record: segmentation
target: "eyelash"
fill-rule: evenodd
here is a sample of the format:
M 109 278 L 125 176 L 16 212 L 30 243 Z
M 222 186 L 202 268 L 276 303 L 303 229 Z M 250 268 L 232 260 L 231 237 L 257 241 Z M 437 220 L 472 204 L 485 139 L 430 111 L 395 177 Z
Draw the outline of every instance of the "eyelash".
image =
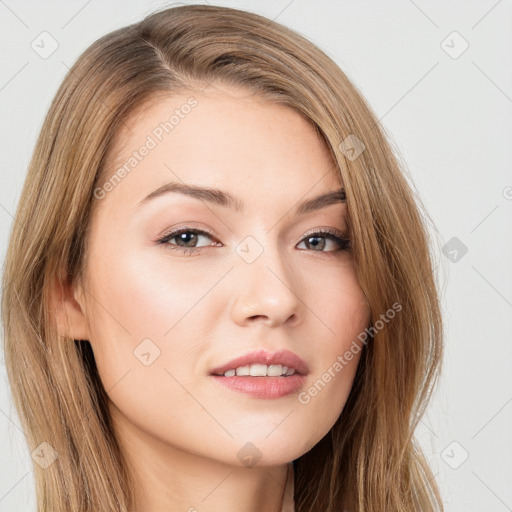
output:
M 190 248 L 177 246 L 167 243 L 172 239 L 181 234 L 190 232 L 212 238 L 214 238 L 213 234 L 205 230 L 189 227 L 183 227 L 166 234 L 155 242 L 161 244 L 167 249 L 180 252 L 188 256 L 192 256 L 198 254 L 200 250 L 208 247 Z M 320 238 L 327 238 L 336 242 L 342 248 L 332 251 L 318 251 L 310 250 L 313 252 L 326 254 L 330 256 L 346 251 L 350 253 L 351 247 L 350 239 L 338 235 L 337 231 L 326 229 L 319 229 L 319 230 L 306 234 L 300 243 L 309 238 L 320 237 L 317 235 L 325 235 Z

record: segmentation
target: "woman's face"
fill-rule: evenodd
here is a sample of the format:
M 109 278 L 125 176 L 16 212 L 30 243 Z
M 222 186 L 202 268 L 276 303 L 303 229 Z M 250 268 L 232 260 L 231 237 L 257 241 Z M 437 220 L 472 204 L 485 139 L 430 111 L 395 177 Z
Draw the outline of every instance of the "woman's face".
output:
M 118 140 L 116 159 L 108 164 L 109 183 L 95 191 L 94 215 L 91 222 L 85 286 L 80 295 L 99 374 L 111 401 L 110 407 L 118 430 L 145 439 L 156 453 L 179 450 L 233 465 L 278 465 L 295 459 L 310 449 L 329 431 L 341 413 L 351 387 L 360 355 L 352 343 L 369 324 L 370 309 L 357 280 L 352 256 L 334 236 L 314 233 L 323 230 L 346 236 L 346 204 L 337 200 L 303 211 L 298 206 L 320 195 L 340 190 L 341 183 L 334 164 L 313 127 L 292 109 L 271 104 L 239 90 L 209 87 L 206 92 L 185 94 L 159 100 L 128 121 Z M 212 371 L 238 357 L 260 349 L 269 353 L 288 350 L 306 363 L 309 373 L 297 376 L 212 376 Z M 169 184 L 219 189 L 222 193 L 184 193 L 160 190 Z M 248 393 L 227 385 L 229 378 L 235 379 Z M 352 349 L 353 358 L 340 365 L 340 357 Z M 270 370 L 278 371 L 279 358 Z M 228 193 L 235 201 L 223 201 Z

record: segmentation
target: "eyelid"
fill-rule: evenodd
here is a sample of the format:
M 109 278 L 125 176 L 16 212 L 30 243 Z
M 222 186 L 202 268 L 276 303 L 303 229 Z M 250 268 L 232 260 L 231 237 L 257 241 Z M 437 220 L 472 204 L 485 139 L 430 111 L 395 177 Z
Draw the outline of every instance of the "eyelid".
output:
M 192 230 L 197 232 L 201 234 L 209 235 L 211 237 L 217 239 L 213 233 L 210 229 L 196 226 L 192 223 L 187 223 L 189 224 L 178 226 L 172 227 L 168 229 L 160 236 L 154 241 L 156 242 L 166 237 L 172 233 L 174 234 L 178 233 L 182 231 Z
M 325 228 L 319 227 L 321 228 L 314 228 L 306 232 L 302 237 L 301 241 L 305 238 L 313 234 L 333 234 L 343 239 L 348 239 L 348 238 L 343 232 L 338 229 L 334 228 Z

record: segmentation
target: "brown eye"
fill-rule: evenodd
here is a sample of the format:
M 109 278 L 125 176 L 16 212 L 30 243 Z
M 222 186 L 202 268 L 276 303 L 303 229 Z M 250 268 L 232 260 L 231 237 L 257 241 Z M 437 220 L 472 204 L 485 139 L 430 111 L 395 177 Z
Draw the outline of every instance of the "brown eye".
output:
M 184 227 L 173 231 L 165 235 L 157 241 L 157 243 L 169 249 L 181 251 L 189 255 L 198 253 L 201 247 L 205 247 L 213 244 L 208 244 L 198 247 L 198 241 L 200 237 L 204 237 L 212 239 L 212 235 L 208 232 L 200 229 Z M 177 240 L 171 243 L 175 238 Z
M 300 242 L 308 245 L 307 249 L 316 252 L 332 252 L 336 253 L 339 251 L 345 251 L 350 249 L 350 240 L 339 235 L 331 231 L 319 231 L 309 234 Z M 338 249 L 323 251 L 327 244 L 326 240 L 334 242 L 338 247 Z

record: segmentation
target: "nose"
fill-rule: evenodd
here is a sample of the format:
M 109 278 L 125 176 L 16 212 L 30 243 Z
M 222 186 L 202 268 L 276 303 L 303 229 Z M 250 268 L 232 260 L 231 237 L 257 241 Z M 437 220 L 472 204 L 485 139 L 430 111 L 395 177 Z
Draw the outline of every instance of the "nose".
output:
M 245 326 L 256 323 L 261 323 L 272 327 L 286 324 L 291 327 L 303 323 L 305 310 L 304 301 L 305 297 L 300 297 L 300 278 L 294 270 L 288 266 L 277 249 L 272 250 L 267 247 L 255 260 L 249 263 L 242 258 L 237 263 L 232 276 L 235 283 L 231 314 L 234 322 L 241 326 Z

